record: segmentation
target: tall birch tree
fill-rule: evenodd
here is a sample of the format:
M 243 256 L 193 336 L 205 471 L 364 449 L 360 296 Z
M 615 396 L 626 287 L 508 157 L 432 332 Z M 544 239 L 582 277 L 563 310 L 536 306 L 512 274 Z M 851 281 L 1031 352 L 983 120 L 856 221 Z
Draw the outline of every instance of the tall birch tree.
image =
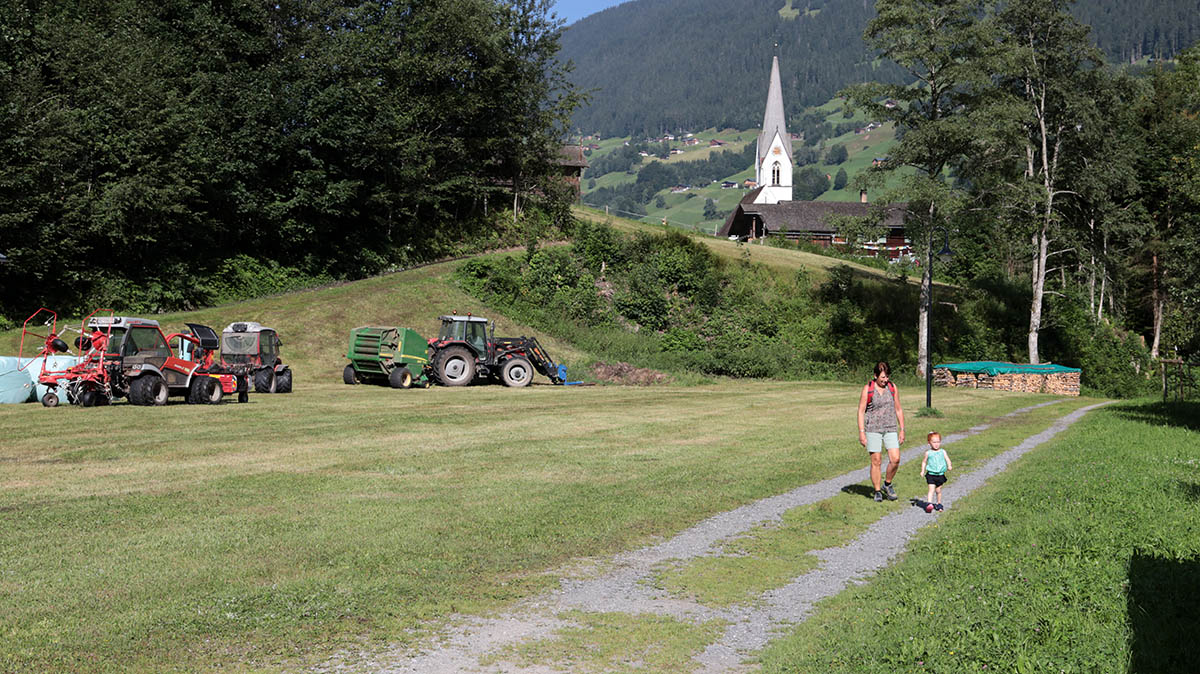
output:
M 906 229 L 922 262 L 918 334 L 918 370 L 923 376 L 930 362 L 929 311 L 932 288 L 932 267 L 928 263 L 935 248 L 942 245 L 941 231 L 951 232 L 955 216 L 964 206 L 968 195 L 946 175 L 971 151 L 978 121 L 973 116 L 975 98 L 990 84 L 986 67 L 987 27 L 981 20 L 984 6 L 980 0 L 880 0 L 876 6 L 877 15 L 868 25 L 863 39 L 883 57 L 899 65 L 916 80 L 909 86 L 874 83 L 859 84 L 841 92 L 855 105 L 863 107 L 877 121 L 894 123 L 905 133 L 886 161 L 878 170 L 886 172 L 906 167 L 916 170 L 905 173 L 897 190 L 882 195 L 882 204 L 892 201 L 907 202 Z M 869 175 L 861 186 L 873 184 Z
M 1103 55 L 1087 41 L 1089 28 L 1077 22 L 1067 11 L 1070 0 L 1012 0 L 1002 6 L 996 16 L 1002 48 L 999 82 L 1016 103 L 1007 110 L 1016 110 L 1018 135 L 1014 140 L 1019 172 L 1008 185 L 1006 198 L 1011 218 L 1027 232 L 1029 247 L 1031 301 L 1027 344 L 1029 363 L 1040 363 L 1038 340 L 1042 324 L 1047 275 L 1054 256 L 1071 248 L 1073 236 L 1065 232 L 1061 199 L 1072 193 L 1067 182 L 1075 163 L 1081 161 L 1079 141 L 1084 128 L 1100 121 L 1092 94 Z

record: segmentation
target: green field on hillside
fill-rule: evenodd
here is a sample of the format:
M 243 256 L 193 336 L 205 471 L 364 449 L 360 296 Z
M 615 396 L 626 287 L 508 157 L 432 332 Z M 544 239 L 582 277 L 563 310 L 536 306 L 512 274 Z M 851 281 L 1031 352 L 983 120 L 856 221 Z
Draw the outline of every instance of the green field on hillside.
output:
M 687 192 L 675 195 L 668 189 L 657 192 L 645 206 L 646 214 L 641 220 L 658 224 L 664 217 L 673 226 L 712 234 L 725 218 L 709 219 L 703 217 L 705 199 L 713 198 L 717 211 L 726 212 L 732 210 L 745 192 L 741 188 L 721 190 L 720 182 L 727 180 L 739 183 L 756 175 L 751 165 L 743 171 L 723 177 L 710 185 L 691 185 Z M 822 151 L 835 145 L 844 145 L 848 153 L 848 160 L 840 164 L 817 163 L 815 167 L 830 178 L 831 188 L 817 197 L 817 201 L 860 201 L 860 193 L 853 183 L 854 177 L 870 168 L 875 157 L 886 157 L 896 142 L 894 126 L 890 123 L 862 134 L 851 132 L 821 142 Z M 664 161 L 668 164 L 707 158 L 711 153 L 723 150 L 739 151 L 756 140 L 759 129 L 710 129 L 694 134 L 701 144 L 694 146 L 684 146 L 681 138 L 669 144 L 682 150 L 682 154 L 671 155 L 666 161 L 647 156 L 632 168 L 633 173 L 615 172 L 595 178 L 584 178 L 583 203 L 589 203 L 588 194 L 597 189 L 614 187 L 635 182 L 640 168 L 653 161 Z M 827 121 L 834 125 L 854 121 L 867 125 L 867 120 L 860 109 L 850 117 L 843 116 L 844 102 L 836 99 L 810 110 L 825 114 Z M 602 147 L 591 153 L 591 157 L 600 158 L 622 146 L 630 138 L 611 138 L 596 142 Z M 841 190 L 832 190 L 833 180 L 839 169 L 844 169 L 850 182 Z M 720 139 L 729 143 L 724 147 L 710 148 L 707 143 L 713 139 Z M 897 180 L 893 175 L 881 190 L 894 186 Z M 662 208 L 656 202 L 660 197 L 665 203 Z M 798 172 L 804 167 L 796 166 L 793 171 Z M 794 146 L 800 148 L 799 141 L 794 141 Z

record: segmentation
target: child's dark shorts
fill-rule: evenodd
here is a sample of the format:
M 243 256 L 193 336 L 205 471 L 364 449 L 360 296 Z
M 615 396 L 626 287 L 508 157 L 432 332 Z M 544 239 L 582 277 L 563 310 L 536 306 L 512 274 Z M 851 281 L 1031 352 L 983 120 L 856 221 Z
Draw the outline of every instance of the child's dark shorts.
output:
M 944 474 L 935 474 L 927 473 L 926 476 L 927 484 L 941 487 L 948 480 Z

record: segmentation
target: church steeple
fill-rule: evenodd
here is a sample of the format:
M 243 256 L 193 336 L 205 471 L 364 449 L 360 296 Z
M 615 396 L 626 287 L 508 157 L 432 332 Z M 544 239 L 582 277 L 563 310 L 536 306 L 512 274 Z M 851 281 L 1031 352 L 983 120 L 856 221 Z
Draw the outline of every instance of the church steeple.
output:
M 756 179 L 761 190 L 754 203 L 773 204 L 792 200 L 792 175 L 793 165 L 791 140 L 786 128 L 778 55 L 773 60 L 763 124 L 756 146 Z
M 793 161 L 790 137 L 786 130 L 785 116 L 782 95 L 778 56 L 774 56 L 770 78 L 769 87 L 762 129 L 759 135 L 757 145 L 758 152 L 757 157 L 760 164 L 770 148 L 775 135 L 786 141 L 783 146 L 789 162 Z

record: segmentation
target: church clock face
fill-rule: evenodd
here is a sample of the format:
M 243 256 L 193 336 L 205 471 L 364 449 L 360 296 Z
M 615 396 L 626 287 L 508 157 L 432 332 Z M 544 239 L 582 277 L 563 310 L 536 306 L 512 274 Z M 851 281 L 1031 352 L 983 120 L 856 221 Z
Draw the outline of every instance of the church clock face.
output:
M 772 152 L 774 155 L 778 155 L 782 154 L 782 150 L 781 148 L 777 146 L 777 147 L 773 148 Z

